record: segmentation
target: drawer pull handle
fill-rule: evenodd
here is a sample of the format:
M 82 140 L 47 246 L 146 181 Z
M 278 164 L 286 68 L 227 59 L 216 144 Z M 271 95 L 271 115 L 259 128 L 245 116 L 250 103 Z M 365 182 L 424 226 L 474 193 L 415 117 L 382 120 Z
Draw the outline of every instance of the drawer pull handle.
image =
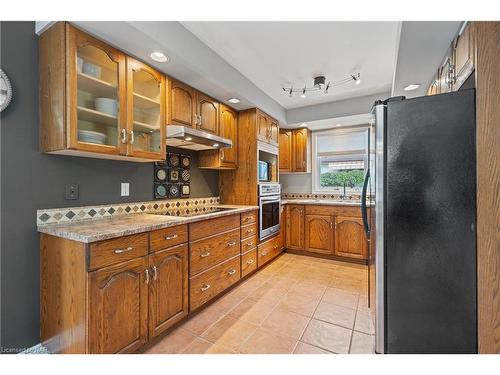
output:
M 275 245 L 274 244 L 273 249 L 277 250 L 275 249 L 278 249 L 278 245 Z
M 229 271 L 228 274 L 229 275 L 233 275 L 237 272 L 235 271 L 237 270 L 233 269 Z
M 212 254 L 209 252 L 207 252 L 203 254 L 200 254 L 200 257 L 203 258 L 210 256 Z
M 247 264 L 252 264 L 255 262 L 253 261 L 255 260 L 251 259 L 247 261 Z
M 124 253 L 130 251 L 134 250 L 133 249 L 133 247 L 128 247 L 124 249 L 115 249 L 114 252 L 115 254 L 119 254 Z
M 252 229 L 247 229 L 246 232 L 247 234 L 252 232 Z
M 236 245 L 236 242 L 234 241 L 229 243 L 226 245 L 229 247 L 231 247 Z
M 243 220 L 245 221 L 249 221 L 251 218 L 252 217 L 247 217 Z
M 174 235 L 167 235 L 165 236 L 165 240 L 171 240 L 176 238 L 179 236 L 176 234 L 172 234 Z
M 203 292 L 209 289 L 211 286 L 210 284 L 206 284 L 199 289 Z
M 263 252 L 262 251 L 261 256 L 266 256 L 267 254 L 267 252 Z
M 247 247 L 251 247 L 253 244 L 253 242 L 250 242 L 246 244 Z

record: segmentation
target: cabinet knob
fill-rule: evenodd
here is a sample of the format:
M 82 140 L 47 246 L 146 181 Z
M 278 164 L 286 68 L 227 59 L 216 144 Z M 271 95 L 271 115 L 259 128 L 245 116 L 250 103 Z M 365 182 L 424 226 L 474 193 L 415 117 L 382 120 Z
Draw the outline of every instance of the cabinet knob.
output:
M 236 271 L 235 269 L 230 269 L 232 270 L 228 271 L 228 275 L 233 275 L 237 272 Z
M 253 259 L 249 259 L 247 262 L 247 264 L 253 264 L 254 262 L 254 260 Z

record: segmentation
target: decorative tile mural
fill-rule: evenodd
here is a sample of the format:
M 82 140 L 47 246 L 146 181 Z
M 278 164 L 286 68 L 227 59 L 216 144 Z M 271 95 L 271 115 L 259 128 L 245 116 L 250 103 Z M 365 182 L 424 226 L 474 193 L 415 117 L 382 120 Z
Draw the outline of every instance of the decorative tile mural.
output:
M 167 212 L 168 214 L 176 216 L 182 213 L 199 212 L 206 211 L 208 207 L 219 204 L 221 198 L 217 197 L 208 197 L 204 198 L 178 199 L 117 204 L 66 208 L 44 209 L 37 210 L 37 225 L 40 226 L 54 224 L 75 222 L 85 220 L 93 220 L 122 215 L 138 213 Z

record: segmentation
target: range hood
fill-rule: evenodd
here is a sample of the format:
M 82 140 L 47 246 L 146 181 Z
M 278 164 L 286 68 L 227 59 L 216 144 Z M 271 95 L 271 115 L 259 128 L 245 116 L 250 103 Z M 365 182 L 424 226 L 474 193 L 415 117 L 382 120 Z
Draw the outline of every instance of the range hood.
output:
M 166 145 L 172 147 L 188 149 L 197 151 L 206 150 L 211 150 L 223 148 L 232 148 L 232 140 L 215 135 L 211 133 L 185 126 L 175 125 L 166 125 Z

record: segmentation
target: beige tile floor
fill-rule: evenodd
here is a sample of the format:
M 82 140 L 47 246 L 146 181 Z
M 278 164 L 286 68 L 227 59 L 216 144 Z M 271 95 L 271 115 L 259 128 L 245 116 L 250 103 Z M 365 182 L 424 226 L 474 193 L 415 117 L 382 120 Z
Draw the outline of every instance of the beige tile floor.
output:
M 273 262 L 198 314 L 184 323 L 154 345 L 146 350 L 145 353 L 167 354 L 172 353 L 193 353 L 298 354 L 318 354 L 347 353 L 366 354 L 374 352 L 374 335 L 367 305 L 367 270 L 364 266 L 285 253 Z

